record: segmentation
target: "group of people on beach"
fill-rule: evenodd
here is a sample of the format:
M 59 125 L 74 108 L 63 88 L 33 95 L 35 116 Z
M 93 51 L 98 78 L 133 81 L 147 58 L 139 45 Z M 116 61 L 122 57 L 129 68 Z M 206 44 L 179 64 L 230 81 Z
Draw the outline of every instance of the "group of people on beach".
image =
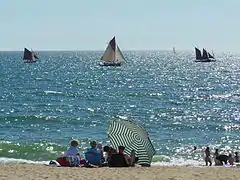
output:
M 233 157 L 231 153 L 228 155 L 223 154 L 219 154 L 219 150 L 217 149 L 215 149 L 215 152 L 213 156 L 214 158 L 215 166 L 219 166 L 226 165 L 228 164 L 232 166 L 233 165 L 235 164 L 233 163 L 238 163 L 240 162 L 240 158 L 239 157 L 238 152 L 235 152 L 235 156 Z M 209 147 L 206 147 L 205 152 L 205 162 L 207 167 L 209 163 L 210 167 L 212 164 L 212 160 L 211 156 L 210 149 Z M 193 148 L 196 150 L 196 147 Z
M 105 145 L 103 149 L 101 144 L 96 142 L 97 141 L 91 141 L 90 144 L 90 148 L 87 149 L 85 153 L 85 158 L 81 158 L 77 146 L 78 148 L 79 142 L 76 140 L 72 140 L 70 146 L 67 150 L 65 156 L 67 162 L 68 162 L 69 166 L 74 167 L 84 166 L 89 167 L 99 167 L 103 166 L 116 167 L 125 167 L 134 166 L 138 159 L 135 155 L 135 150 L 132 150 L 131 155 L 129 156 L 124 153 L 125 148 L 124 146 L 120 146 L 118 147 L 118 151 L 112 147 L 106 146 Z M 60 158 L 56 160 L 61 166 L 62 164 L 61 159 Z

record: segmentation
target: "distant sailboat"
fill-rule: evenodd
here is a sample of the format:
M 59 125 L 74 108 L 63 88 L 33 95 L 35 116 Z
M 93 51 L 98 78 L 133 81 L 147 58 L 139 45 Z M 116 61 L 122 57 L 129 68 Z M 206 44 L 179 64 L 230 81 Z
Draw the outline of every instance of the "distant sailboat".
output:
M 217 61 L 213 58 L 215 57 L 213 56 L 209 53 L 203 48 L 203 52 L 201 55 L 201 51 L 197 48 L 195 46 L 195 50 L 196 58 L 195 62 L 210 62 Z
M 39 59 L 35 52 L 31 51 L 26 48 L 24 48 L 24 53 L 23 60 L 26 60 L 23 62 L 27 63 L 31 63 L 36 62 L 36 59 Z
M 109 42 L 107 47 L 101 58 L 101 62 L 99 64 L 102 66 L 121 66 L 125 60 L 125 59 L 119 47 L 116 43 L 115 36 L 114 36 Z
M 174 46 L 173 49 L 173 53 L 176 54 L 176 51 Z

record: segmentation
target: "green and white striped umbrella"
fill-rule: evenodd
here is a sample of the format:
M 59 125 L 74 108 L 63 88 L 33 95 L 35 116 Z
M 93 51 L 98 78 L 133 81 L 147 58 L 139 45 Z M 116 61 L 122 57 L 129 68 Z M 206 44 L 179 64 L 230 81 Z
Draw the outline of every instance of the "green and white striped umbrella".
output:
M 153 155 L 155 154 L 155 150 L 148 136 L 148 134 L 144 128 L 130 121 L 122 120 L 111 121 L 108 131 L 108 135 L 111 143 L 113 147 L 117 149 L 119 145 L 120 146 L 125 146 L 125 150 L 126 154 L 130 155 L 131 151 L 135 149 L 136 155 L 139 158 L 138 163 L 141 164 L 150 164 L 152 160 Z

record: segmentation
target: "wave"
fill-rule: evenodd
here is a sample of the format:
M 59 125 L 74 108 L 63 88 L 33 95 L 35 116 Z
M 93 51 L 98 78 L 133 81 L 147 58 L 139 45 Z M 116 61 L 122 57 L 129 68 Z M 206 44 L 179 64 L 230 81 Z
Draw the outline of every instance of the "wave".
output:
M 50 162 L 48 161 L 35 161 L 23 159 L 8 158 L 6 157 L 0 157 L 0 164 L 13 164 L 11 163 L 18 164 L 47 164 Z
M 47 91 L 44 91 L 44 93 L 49 94 L 62 94 L 62 92 L 54 91 L 49 91 L 51 90 Z
M 179 158 L 179 159 L 174 158 L 169 162 L 152 162 L 152 164 L 150 165 L 155 166 L 184 166 L 197 167 L 204 166 L 204 162 L 200 161 L 192 160 L 187 160 L 183 158 Z
M 0 164 L 11 163 L 17 163 L 40 164 L 48 164 L 50 160 L 56 160 L 58 156 L 59 157 L 64 155 L 64 151 L 68 148 L 65 146 L 63 146 L 52 143 L 35 143 L 31 144 L 25 143 L 13 143 L 9 141 L 0 141 Z M 204 164 L 203 159 L 199 158 L 193 157 L 193 159 L 189 159 L 189 157 L 184 157 L 182 156 L 176 157 L 164 155 L 155 155 L 152 160 L 152 165 L 155 166 L 200 166 Z M 81 157 L 84 157 L 84 155 L 81 151 Z M 82 147 L 81 149 L 86 149 Z
M 173 159 L 169 162 L 162 162 L 160 161 L 156 162 L 152 162 L 151 166 L 186 166 L 195 167 L 199 167 L 204 165 L 204 162 L 201 162 L 193 160 L 186 160 L 182 158 L 178 159 Z M 4 157 L 0 157 L 0 164 L 45 164 L 45 165 L 49 163 L 50 159 L 49 161 L 38 161 L 22 159 L 10 158 Z

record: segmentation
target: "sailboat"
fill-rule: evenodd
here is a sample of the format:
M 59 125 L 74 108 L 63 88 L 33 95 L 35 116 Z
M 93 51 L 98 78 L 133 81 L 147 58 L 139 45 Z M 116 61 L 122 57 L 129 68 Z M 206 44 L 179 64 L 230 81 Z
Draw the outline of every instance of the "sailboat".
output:
M 101 63 L 100 61 L 99 65 L 104 66 L 121 66 L 125 60 L 125 59 L 119 47 L 116 43 L 115 36 L 109 41 L 109 42 L 107 47 L 101 58 Z
M 203 52 L 201 55 L 201 51 L 197 48 L 195 46 L 195 50 L 196 58 L 195 62 L 212 62 L 216 61 L 213 55 L 212 55 L 203 48 Z
M 39 59 L 35 52 L 31 50 L 31 51 L 26 48 L 24 48 L 24 53 L 23 60 L 26 60 L 23 62 L 27 63 L 31 63 L 36 62 L 36 59 Z
M 173 53 L 176 54 L 176 51 L 174 46 L 173 49 Z

